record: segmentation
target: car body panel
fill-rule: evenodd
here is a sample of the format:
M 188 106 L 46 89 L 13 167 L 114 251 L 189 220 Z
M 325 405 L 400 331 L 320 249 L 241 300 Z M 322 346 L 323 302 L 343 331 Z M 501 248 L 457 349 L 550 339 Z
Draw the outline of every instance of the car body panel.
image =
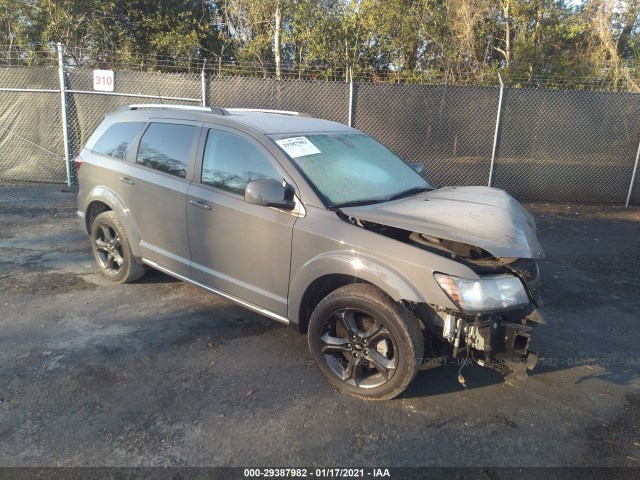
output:
M 106 205 L 117 213 L 121 222 L 125 224 L 133 254 L 137 256 L 143 255 L 140 249 L 140 230 L 129 209 L 116 192 L 118 181 L 118 171 L 121 167 L 123 160 L 116 159 L 103 155 L 96 154 L 87 149 L 83 149 L 80 154 L 84 158 L 91 158 L 91 162 L 87 162 L 83 167 L 82 173 L 84 181 L 80 183 L 78 197 L 78 214 L 84 218 L 85 214 L 91 203 L 98 202 Z M 88 234 L 91 227 L 85 218 L 85 226 Z
M 165 265 L 172 270 L 185 275 L 190 275 L 190 255 L 187 231 L 186 208 L 186 192 L 191 182 L 132 164 L 121 164 L 117 175 L 133 181 L 133 185 L 120 181 L 118 183 L 118 195 L 127 206 L 129 218 L 135 219 L 139 233 L 139 243 L 141 256 Z
M 346 208 L 341 209 L 346 215 L 363 220 L 454 241 L 481 247 L 496 257 L 509 258 L 544 258 L 544 252 L 535 234 L 535 224 L 530 216 L 515 199 L 502 190 L 488 187 L 445 187 L 418 195 L 384 203 Z
M 286 315 L 290 265 L 292 230 L 297 217 L 277 209 L 248 204 L 240 197 L 206 186 L 193 183 L 190 187 L 187 196 L 187 220 L 192 263 L 192 275 L 194 279 L 282 315 Z M 212 209 L 203 209 L 192 205 L 192 201 L 207 205 Z
M 440 271 L 469 278 L 478 278 L 470 268 L 458 262 L 364 229 L 339 219 L 336 212 L 310 206 L 307 217 L 298 221 L 294 228 L 291 266 L 291 282 L 289 298 L 289 317 L 292 323 L 298 323 L 302 298 L 306 290 L 315 279 L 326 275 L 337 274 L 353 276 L 354 281 L 366 281 L 376 285 L 397 301 L 404 300 L 417 303 L 431 303 L 453 308 L 457 308 L 434 281 L 433 272 Z

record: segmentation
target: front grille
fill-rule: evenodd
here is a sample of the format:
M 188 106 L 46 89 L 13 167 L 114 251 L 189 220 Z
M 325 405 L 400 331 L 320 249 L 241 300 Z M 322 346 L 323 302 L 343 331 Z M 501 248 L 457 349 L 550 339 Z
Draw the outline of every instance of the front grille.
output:
M 541 281 L 539 269 L 536 260 L 530 259 L 519 259 L 506 265 L 507 267 L 525 281 L 526 284 L 533 301 L 540 306 L 541 296 Z

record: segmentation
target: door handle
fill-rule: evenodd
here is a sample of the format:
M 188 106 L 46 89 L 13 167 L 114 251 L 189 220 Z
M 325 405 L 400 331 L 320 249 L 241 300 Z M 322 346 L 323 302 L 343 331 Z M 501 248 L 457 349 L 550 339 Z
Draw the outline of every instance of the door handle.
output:
M 212 208 L 211 206 L 206 204 L 199 201 L 194 200 L 190 200 L 190 204 L 195 207 L 205 210 L 211 210 Z
M 126 177 L 120 177 L 119 179 L 120 181 L 129 185 L 135 185 L 135 182 L 132 180 Z

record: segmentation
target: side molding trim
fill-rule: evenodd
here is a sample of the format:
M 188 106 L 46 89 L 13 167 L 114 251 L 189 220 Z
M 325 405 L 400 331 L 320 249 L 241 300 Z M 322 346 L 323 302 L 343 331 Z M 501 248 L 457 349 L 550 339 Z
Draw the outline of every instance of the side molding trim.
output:
M 253 304 L 240 299 L 234 296 L 196 281 L 182 275 L 164 267 L 163 267 L 152 261 L 142 258 L 143 263 L 183 281 L 210 291 L 236 303 L 246 308 L 282 323 L 289 325 L 289 319 L 283 316 Z

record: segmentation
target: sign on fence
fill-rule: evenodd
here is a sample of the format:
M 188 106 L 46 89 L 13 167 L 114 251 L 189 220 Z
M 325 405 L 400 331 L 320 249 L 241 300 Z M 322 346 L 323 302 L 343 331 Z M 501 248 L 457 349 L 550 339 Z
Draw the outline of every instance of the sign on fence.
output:
M 104 91 L 113 92 L 115 83 L 114 78 L 114 71 L 110 70 L 93 70 L 93 86 L 94 90 L 99 91 Z

